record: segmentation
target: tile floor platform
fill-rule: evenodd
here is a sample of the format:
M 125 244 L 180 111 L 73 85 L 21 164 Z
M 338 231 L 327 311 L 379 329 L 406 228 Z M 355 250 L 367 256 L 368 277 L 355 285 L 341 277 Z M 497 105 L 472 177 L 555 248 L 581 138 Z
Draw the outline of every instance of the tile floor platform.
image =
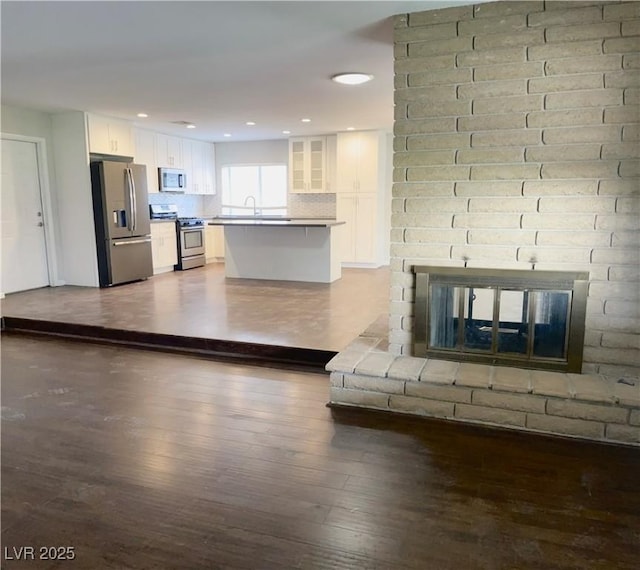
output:
M 326 365 L 331 374 L 330 404 L 334 406 L 355 406 L 544 433 L 640 446 L 640 381 L 636 378 L 609 378 L 593 375 L 540 371 L 394 355 L 387 351 L 387 325 L 381 317 Z
M 335 354 L 344 348 L 374 320 L 388 311 L 389 268 L 370 269 L 344 268 L 342 279 L 330 284 L 236 279 L 225 279 L 223 263 L 213 263 L 201 268 L 157 275 L 147 280 L 104 289 L 68 286 L 40 289 L 7 295 L 0 303 L 5 330 L 37 332 L 75 338 L 105 341 L 168 350 L 206 354 L 221 358 L 235 358 L 322 369 Z

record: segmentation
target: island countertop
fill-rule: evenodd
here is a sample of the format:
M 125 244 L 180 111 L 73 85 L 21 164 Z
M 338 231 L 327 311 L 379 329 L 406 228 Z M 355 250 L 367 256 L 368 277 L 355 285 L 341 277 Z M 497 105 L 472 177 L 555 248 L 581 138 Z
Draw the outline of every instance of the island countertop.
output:
M 274 218 L 228 218 L 220 217 L 207 220 L 208 225 L 217 226 L 236 226 L 257 227 L 261 226 L 276 227 L 330 227 L 345 224 L 345 222 L 334 219 L 312 218 L 284 218 L 280 219 Z

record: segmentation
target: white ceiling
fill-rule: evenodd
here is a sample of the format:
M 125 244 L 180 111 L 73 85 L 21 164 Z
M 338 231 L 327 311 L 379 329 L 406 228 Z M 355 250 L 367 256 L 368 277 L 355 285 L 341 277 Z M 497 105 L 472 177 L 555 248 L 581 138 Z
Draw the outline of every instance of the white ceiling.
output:
M 300 1 L 290 2 L 250 1 L 24 2 L 1 1 L 2 103 L 54 112 L 73 108 L 128 119 L 153 129 L 216 142 L 286 138 L 281 130 L 288 129 L 295 135 L 333 133 L 352 127 L 359 129 L 391 129 L 393 118 L 393 15 L 471 3 L 464 0 L 434 1 Z M 360 86 L 341 86 L 329 80 L 333 74 L 345 71 L 361 71 L 375 75 L 374 81 Z M 198 127 L 191 130 L 172 124 L 175 120 L 193 122 Z M 149 119 L 136 119 L 137 112 L 149 113 Z M 313 119 L 308 125 L 299 122 L 304 116 Z M 255 121 L 257 126 L 246 126 L 245 121 Z

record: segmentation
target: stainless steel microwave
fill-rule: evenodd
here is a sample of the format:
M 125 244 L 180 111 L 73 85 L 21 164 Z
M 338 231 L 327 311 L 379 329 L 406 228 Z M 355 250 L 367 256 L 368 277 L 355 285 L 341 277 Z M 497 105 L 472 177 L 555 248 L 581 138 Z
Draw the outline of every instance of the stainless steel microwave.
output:
M 184 193 L 186 188 L 186 175 L 185 171 L 181 169 L 168 168 L 158 167 L 159 191 L 164 192 Z

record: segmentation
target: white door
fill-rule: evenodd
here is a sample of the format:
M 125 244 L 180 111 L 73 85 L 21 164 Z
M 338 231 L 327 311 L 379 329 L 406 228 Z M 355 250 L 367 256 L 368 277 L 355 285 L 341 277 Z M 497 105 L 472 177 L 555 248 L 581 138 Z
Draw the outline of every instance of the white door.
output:
M 3 294 L 48 286 L 49 282 L 40 185 L 36 143 L 2 139 L 1 144 L 1 158 L 0 181 L 2 205 L 1 212 L 1 290 Z

